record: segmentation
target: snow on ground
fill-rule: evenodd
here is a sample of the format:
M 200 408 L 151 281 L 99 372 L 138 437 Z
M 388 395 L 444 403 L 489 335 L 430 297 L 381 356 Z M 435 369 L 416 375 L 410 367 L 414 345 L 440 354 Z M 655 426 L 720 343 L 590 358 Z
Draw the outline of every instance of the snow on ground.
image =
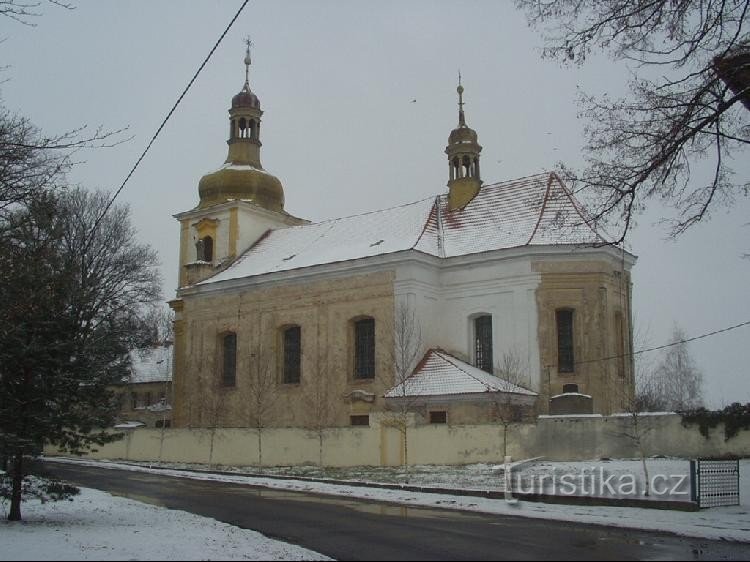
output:
M 74 459 L 56 459 L 58 461 L 140 472 L 149 472 L 183 478 L 260 486 L 271 488 L 391 502 L 406 505 L 444 508 L 505 515 L 604 525 L 636 529 L 665 531 L 692 537 L 750 542 L 750 460 L 741 461 L 742 506 L 717 508 L 695 512 L 619 507 L 581 506 L 525 502 L 509 503 L 504 501 L 462 496 L 422 493 L 295 480 L 281 480 L 270 478 L 211 474 L 206 472 L 185 472 L 174 470 L 160 470 L 128 464 Z
M 303 548 L 267 538 L 261 534 L 181 511 L 167 509 L 115 496 L 96 490 L 81 488 L 81 494 L 72 501 L 42 503 L 34 499 L 22 505 L 23 522 L 0 521 L 0 560 L 330 560 L 324 556 Z M 8 505 L 0 505 L 0 514 L 5 518 Z

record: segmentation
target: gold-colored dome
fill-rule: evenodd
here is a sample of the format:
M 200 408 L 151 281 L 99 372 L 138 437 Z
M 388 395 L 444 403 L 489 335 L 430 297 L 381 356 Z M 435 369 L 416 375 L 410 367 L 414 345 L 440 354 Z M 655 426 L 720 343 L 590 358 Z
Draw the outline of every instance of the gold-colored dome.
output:
M 477 133 L 472 129 L 467 126 L 460 126 L 451 131 L 448 142 L 450 144 L 469 144 L 471 143 L 476 144 L 478 141 Z
M 284 194 L 281 182 L 278 178 L 261 169 L 248 165 L 227 163 L 218 170 L 203 176 L 199 183 L 200 209 L 232 200 L 244 200 L 251 201 L 269 210 L 282 211 L 284 204 Z

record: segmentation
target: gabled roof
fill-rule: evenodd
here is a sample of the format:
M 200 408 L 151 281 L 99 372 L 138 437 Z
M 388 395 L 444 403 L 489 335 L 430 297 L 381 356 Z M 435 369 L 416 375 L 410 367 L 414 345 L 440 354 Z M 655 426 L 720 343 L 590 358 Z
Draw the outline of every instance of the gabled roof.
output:
M 386 398 L 397 398 L 423 396 L 434 396 L 497 393 L 505 393 L 532 396 L 538 395 L 534 392 L 490 374 L 464 362 L 438 349 L 431 349 L 426 354 L 411 376 L 404 381 L 403 385 L 397 385 L 384 394 Z
M 444 258 L 532 245 L 582 245 L 602 243 L 604 239 L 587 219 L 579 203 L 554 173 L 543 173 L 524 178 L 483 186 L 475 198 L 462 209 L 449 211 L 447 194 L 396 207 L 364 214 L 268 231 L 265 235 L 224 271 L 202 282 L 204 284 L 357 259 L 409 250 L 416 250 L 429 255 Z
M 159 346 L 135 350 L 130 353 L 131 365 L 130 374 L 125 382 L 137 384 L 143 383 L 167 382 L 172 380 L 172 355 L 173 349 L 172 345 L 161 345 Z

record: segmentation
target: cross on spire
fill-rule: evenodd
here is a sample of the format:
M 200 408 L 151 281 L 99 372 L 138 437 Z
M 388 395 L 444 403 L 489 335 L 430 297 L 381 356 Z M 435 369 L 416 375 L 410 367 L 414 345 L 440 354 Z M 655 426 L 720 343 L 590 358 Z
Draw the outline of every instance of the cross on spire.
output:
M 459 97 L 459 126 L 466 126 L 464 112 L 463 107 L 464 103 L 462 97 L 464 89 L 461 83 L 461 73 L 459 69 L 458 76 L 458 85 L 457 90 Z
M 251 64 L 251 59 L 250 50 L 253 44 L 249 36 L 247 36 L 244 41 L 246 45 L 246 53 L 244 63 L 246 67 L 246 76 L 244 88 L 249 91 L 249 68 Z

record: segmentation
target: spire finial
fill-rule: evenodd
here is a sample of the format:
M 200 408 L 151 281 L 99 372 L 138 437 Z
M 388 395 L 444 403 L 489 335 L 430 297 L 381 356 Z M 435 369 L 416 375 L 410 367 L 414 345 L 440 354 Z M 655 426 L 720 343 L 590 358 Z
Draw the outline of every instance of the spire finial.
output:
M 458 85 L 457 90 L 459 97 L 459 126 L 466 126 L 464 112 L 463 107 L 464 103 L 462 97 L 464 89 L 461 83 L 461 73 L 459 69 L 458 78 Z
M 244 87 L 245 90 L 249 90 L 249 68 L 251 64 L 251 60 L 250 49 L 253 44 L 249 36 L 247 36 L 244 41 L 246 45 L 246 54 L 244 59 L 244 63 L 246 67 L 246 77 Z

